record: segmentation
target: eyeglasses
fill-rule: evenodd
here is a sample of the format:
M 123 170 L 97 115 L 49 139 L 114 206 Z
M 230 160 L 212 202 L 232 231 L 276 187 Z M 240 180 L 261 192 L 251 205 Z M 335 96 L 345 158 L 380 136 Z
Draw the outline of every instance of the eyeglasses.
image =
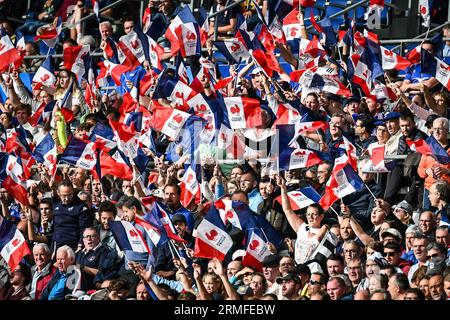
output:
M 439 254 L 437 253 L 434 254 L 425 256 L 427 257 L 427 259 L 435 258 L 439 256 Z
M 92 239 L 97 237 L 97 235 L 86 235 L 82 237 L 86 239 L 88 238 L 91 238 Z
M 310 279 L 309 284 L 314 285 L 322 285 L 325 284 L 319 281 L 311 280 Z

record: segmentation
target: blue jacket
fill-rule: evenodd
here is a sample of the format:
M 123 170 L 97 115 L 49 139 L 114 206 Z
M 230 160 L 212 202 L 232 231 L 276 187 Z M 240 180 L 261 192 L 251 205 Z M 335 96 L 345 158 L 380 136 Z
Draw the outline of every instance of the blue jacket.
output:
M 64 205 L 59 201 L 53 203 L 54 223 L 54 231 L 53 236 L 54 244 L 58 247 L 64 245 L 68 245 L 75 250 L 81 238 L 82 233 L 85 228 L 93 226 L 94 217 L 86 205 L 76 196 L 74 196 L 72 202 L 68 205 Z

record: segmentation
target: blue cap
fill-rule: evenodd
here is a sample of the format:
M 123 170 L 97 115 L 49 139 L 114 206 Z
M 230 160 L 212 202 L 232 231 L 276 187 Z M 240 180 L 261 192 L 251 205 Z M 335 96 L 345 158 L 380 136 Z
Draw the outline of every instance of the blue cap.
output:
M 388 112 L 384 117 L 383 121 L 391 120 L 400 118 L 400 112 Z
M 345 100 L 344 105 L 345 106 L 350 103 L 352 102 L 356 102 L 360 103 L 361 101 L 362 100 L 358 97 L 356 96 L 353 96 L 349 97 L 349 98 Z
M 376 121 L 373 123 L 375 127 L 382 126 L 386 126 L 385 122 L 383 121 L 377 120 L 379 121 Z

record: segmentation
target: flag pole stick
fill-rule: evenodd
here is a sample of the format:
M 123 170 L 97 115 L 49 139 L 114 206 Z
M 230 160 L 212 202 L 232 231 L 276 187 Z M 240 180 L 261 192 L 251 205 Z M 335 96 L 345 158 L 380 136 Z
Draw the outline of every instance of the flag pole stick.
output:
M 329 208 L 338 216 L 339 216 L 338 212 L 331 206 Z
M 377 198 L 370 189 L 367 185 L 367 184 L 364 183 L 364 185 L 369 192 L 372 196 L 374 199 L 375 200 L 377 200 Z
M 174 250 L 178 256 L 181 261 L 181 256 L 178 251 L 178 250 L 175 245 L 173 240 L 170 240 L 170 242 L 172 245 Z

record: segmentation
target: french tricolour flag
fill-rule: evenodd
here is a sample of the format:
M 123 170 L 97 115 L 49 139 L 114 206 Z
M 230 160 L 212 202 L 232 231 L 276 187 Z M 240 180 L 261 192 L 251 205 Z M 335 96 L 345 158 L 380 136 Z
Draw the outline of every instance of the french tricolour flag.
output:
M 187 241 L 181 238 L 177 233 L 177 232 L 173 226 L 170 217 L 168 213 L 168 209 L 164 205 L 157 201 L 154 204 L 152 211 L 153 212 L 155 217 L 158 217 L 163 226 L 165 231 L 166 231 L 167 237 L 178 242 L 188 243 L 187 242 Z
M 392 51 L 389 50 L 382 46 L 380 46 L 382 57 L 382 65 L 383 69 L 388 70 L 392 69 L 399 70 L 404 70 L 411 65 L 411 62 L 397 54 Z
M 14 270 L 23 258 L 27 255 L 32 254 L 22 234 L 11 221 L 9 221 L 0 216 L 0 247 L 1 251 L 0 253 L 2 257 L 8 264 L 10 271 Z
M 395 166 L 396 162 L 394 161 L 390 161 L 386 162 L 384 159 L 385 151 L 385 146 L 378 146 L 380 147 L 375 147 L 369 150 L 370 155 L 370 159 L 366 163 L 363 168 L 363 172 L 371 172 L 375 173 L 382 172 L 387 172 L 392 171 Z
M 35 36 L 34 41 L 42 40 L 48 47 L 54 48 L 58 39 L 59 36 L 62 30 L 62 20 L 60 16 L 59 15 L 57 22 L 56 27 L 52 26 L 48 28 L 43 29 L 40 35 Z
M 152 121 L 154 129 L 163 133 L 173 139 L 177 139 L 178 136 L 188 118 L 192 116 L 190 114 L 176 109 L 161 106 L 157 106 L 153 108 L 153 116 Z
M 136 67 L 143 63 L 146 58 L 144 52 L 144 47 L 136 32 L 134 30 L 121 37 L 119 43 L 118 41 L 118 46 L 123 54 L 122 56 L 119 51 L 119 60 L 123 65 L 126 58 L 132 63 L 130 64 Z
M 0 28 L 0 57 L 1 55 L 0 64 L 0 72 L 8 72 L 10 69 L 10 65 L 14 63 L 14 66 L 20 66 L 20 62 L 22 61 L 22 57 L 20 56 L 19 52 L 14 46 L 4 28 Z
M 268 249 L 267 242 L 263 239 L 265 238 L 263 232 L 259 229 L 253 229 L 248 232 L 249 236 L 247 240 L 246 253 L 242 261 L 243 266 L 247 266 L 255 268 L 262 272 L 262 262 L 266 256 L 271 255 L 270 251 Z
M 423 155 L 428 155 L 433 156 L 439 163 L 446 164 L 450 163 L 450 157 L 447 152 L 433 136 L 431 136 L 426 139 L 419 139 L 414 141 L 406 140 L 407 143 L 410 149 Z
M 122 251 L 126 250 L 130 250 L 135 252 L 144 253 L 150 253 L 150 251 L 142 236 L 132 223 L 125 221 L 110 221 L 109 224 L 110 227 L 117 244 Z
M 72 72 L 76 75 L 78 79 L 81 79 L 84 75 L 86 71 L 87 64 L 90 60 L 90 50 L 89 45 L 83 45 L 85 46 L 80 46 L 66 47 L 63 52 L 64 66 L 66 69 Z
M 149 237 L 155 246 L 157 246 L 161 238 L 161 235 L 157 227 L 154 226 L 149 222 L 143 218 L 137 215 L 135 217 L 135 223 L 143 227 Z
M 259 101 L 255 99 L 243 97 L 225 97 L 224 100 L 225 104 L 228 114 L 228 118 L 232 129 L 253 128 L 262 125 L 261 110 Z
M 200 185 L 197 179 L 197 177 L 195 172 L 190 165 L 185 172 L 181 182 L 180 187 L 182 191 L 180 201 L 184 207 L 188 207 L 191 201 L 195 199 L 195 203 L 200 203 L 201 199 L 201 194 Z
M 214 205 L 219 212 L 219 215 L 224 225 L 228 222 L 229 222 L 235 227 L 239 229 L 243 230 L 238 214 L 233 205 L 233 203 L 236 207 L 237 203 L 238 202 L 233 202 L 232 200 L 220 199 L 214 203 Z
M 33 151 L 33 155 L 37 162 L 44 164 L 45 167 L 49 168 L 52 176 L 53 176 L 57 168 L 57 150 L 55 142 L 52 137 L 50 133 L 47 133 L 36 143 L 36 147 Z
M 307 186 L 298 189 L 298 190 L 291 191 L 287 193 L 288 197 L 291 207 L 294 211 L 303 209 L 314 203 L 318 203 L 321 197 L 317 192 L 312 186 Z M 274 200 L 281 203 L 281 195 Z
M 281 151 L 278 161 L 280 170 L 291 170 L 303 168 L 308 168 L 317 164 L 320 164 L 322 161 L 318 155 L 314 151 L 303 149 L 288 148 Z
M 98 81 L 110 76 L 113 78 L 113 79 L 116 85 L 120 85 L 121 83 L 120 78 L 122 74 L 127 72 L 131 70 L 132 69 L 131 67 L 113 63 L 107 60 L 104 60 L 98 64 L 101 68 L 97 78 L 97 86 L 101 86 L 105 84 L 104 82 Z
M 437 61 L 436 75 L 436 79 L 441 83 L 449 90 L 450 90 L 450 66 L 441 60 L 435 57 Z
M 85 141 L 72 137 L 60 159 L 60 161 L 81 168 L 89 170 L 93 169 L 96 164 L 97 160 L 96 153 L 96 149 L 97 145 L 93 142 Z
M 11 196 L 12 196 L 25 206 L 29 204 L 28 202 L 26 184 L 27 183 L 23 182 L 24 174 L 23 168 L 16 157 L 7 153 L 1 152 L 0 155 L 0 182 L 1 186 L 7 190 Z
M 171 43 L 171 52 L 174 56 L 179 50 L 183 57 L 201 54 L 201 45 L 200 28 L 188 5 L 184 6 L 166 30 L 165 36 Z
M 247 60 L 250 56 L 248 51 L 242 42 L 237 39 L 232 39 L 228 40 L 218 41 L 213 41 L 213 45 L 221 52 L 230 63 L 235 64 L 239 63 L 241 61 Z
M 194 256 L 208 259 L 217 258 L 222 261 L 233 245 L 233 242 L 229 234 L 225 231 L 225 227 L 220 218 L 217 209 L 212 205 L 211 208 L 199 225 L 195 231 L 196 235 Z
M 44 85 L 48 87 L 52 87 L 55 83 L 56 81 L 56 77 L 54 74 L 54 69 L 52 57 L 53 56 L 49 55 L 36 72 L 32 80 L 33 83 L 37 83 L 40 88 L 43 84 Z
M 430 11 L 429 0 L 419 0 L 419 10 L 421 17 L 422 15 L 423 21 L 422 26 L 429 28 L 430 26 Z
M 334 189 L 334 192 L 338 198 L 342 198 L 350 194 L 363 189 L 364 187 L 364 183 L 361 179 L 357 173 L 350 164 L 346 164 L 342 169 L 332 172 L 337 184 Z
M 406 58 L 409 61 L 413 64 L 419 63 L 421 60 L 421 45 L 419 45 L 407 53 Z

